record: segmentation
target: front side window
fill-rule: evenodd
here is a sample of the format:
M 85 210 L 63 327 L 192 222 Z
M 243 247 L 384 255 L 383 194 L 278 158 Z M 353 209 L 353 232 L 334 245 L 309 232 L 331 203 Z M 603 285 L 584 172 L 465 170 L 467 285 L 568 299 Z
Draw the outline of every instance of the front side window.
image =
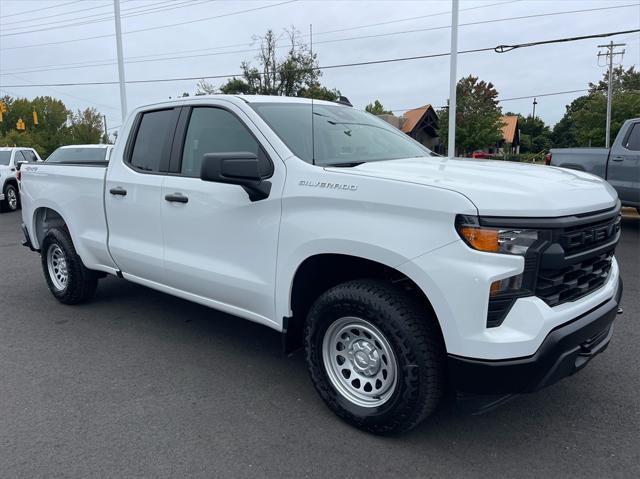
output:
M 368 113 L 348 107 L 319 104 L 301 103 L 254 103 L 250 106 L 257 112 L 292 151 L 295 155 L 307 162 L 323 166 L 347 164 L 405 158 L 434 156 L 432 152 L 382 120 Z
M 258 156 L 260 148 L 258 142 L 236 116 L 224 109 L 208 107 L 197 107 L 192 110 L 183 150 L 181 169 L 183 175 L 191 177 L 200 177 L 201 164 L 204 155 L 208 153 L 230 153 L 249 152 Z
M 140 170 L 147 172 L 158 172 L 162 171 L 161 166 L 168 164 L 171 142 L 175 130 L 176 114 L 176 109 L 143 112 L 138 128 L 130 159 L 129 161 L 131 165 Z
M 640 123 L 635 123 L 632 127 L 631 131 L 627 139 L 626 148 L 633 151 L 640 151 Z
M 10 164 L 11 156 L 11 151 L 0 151 L 0 166 L 6 166 Z

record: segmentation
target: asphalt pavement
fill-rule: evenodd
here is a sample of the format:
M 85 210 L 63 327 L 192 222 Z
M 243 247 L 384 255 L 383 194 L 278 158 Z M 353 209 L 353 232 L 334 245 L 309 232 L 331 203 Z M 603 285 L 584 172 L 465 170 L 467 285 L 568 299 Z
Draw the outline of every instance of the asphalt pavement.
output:
M 624 313 L 616 319 L 614 337 L 608 349 L 578 374 L 537 393 L 522 396 L 479 416 L 460 406 L 443 409 L 412 432 L 396 437 L 379 437 L 363 433 L 342 422 L 325 407 L 310 384 L 301 353 L 286 358 L 281 353 L 279 334 L 266 328 L 114 278 L 102 279 L 94 302 L 72 307 L 59 304 L 47 291 L 38 255 L 20 246 L 19 214 L 0 214 L 0 477 L 48 478 L 213 477 L 266 477 L 415 478 L 436 477 L 491 478 L 640 477 L 640 218 L 634 214 L 623 219 L 623 234 L 617 255 L 625 282 Z

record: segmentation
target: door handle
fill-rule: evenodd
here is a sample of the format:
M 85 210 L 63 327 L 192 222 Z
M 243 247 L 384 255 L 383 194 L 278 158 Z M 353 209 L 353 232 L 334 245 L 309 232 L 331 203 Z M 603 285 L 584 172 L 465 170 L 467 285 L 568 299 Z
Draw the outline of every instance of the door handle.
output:
M 624 157 L 622 156 L 616 156 L 612 158 L 612 161 L 619 162 L 623 161 L 624 159 Z
M 121 187 L 115 187 L 117 188 L 112 188 L 109 190 L 111 195 L 121 196 L 125 196 L 127 195 L 127 191 Z
M 176 193 L 172 194 L 168 194 L 165 196 L 165 200 L 169 202 L 182 203 L 188 203 L 188 197 L 183 195 L 179 193 Z

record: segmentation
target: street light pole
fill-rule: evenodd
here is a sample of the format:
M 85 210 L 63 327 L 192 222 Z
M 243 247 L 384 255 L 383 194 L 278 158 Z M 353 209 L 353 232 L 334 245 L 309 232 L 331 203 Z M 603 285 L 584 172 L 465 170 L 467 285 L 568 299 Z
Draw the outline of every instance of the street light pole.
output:
M 450 90 L 449 101 L 448 124 L 448 147 L 447 152 L 449 157 L 454 157 L 456 152 L 455 150 L 456 124 L 456 103 L 457 71 L 458 27 L 459 5 L 459 0 L 452 0 L 451 42 L 450 65 Z
M 120 0 L 114 0 L 114 16 L 115 20 L 116 42 L 117 51 L 118 69 L 120 94 L 121 108 L 121 112 L 123 123 L 126 118 L 127 110 L 126 91 L 124 67 L 123 54 L 120 9 Z

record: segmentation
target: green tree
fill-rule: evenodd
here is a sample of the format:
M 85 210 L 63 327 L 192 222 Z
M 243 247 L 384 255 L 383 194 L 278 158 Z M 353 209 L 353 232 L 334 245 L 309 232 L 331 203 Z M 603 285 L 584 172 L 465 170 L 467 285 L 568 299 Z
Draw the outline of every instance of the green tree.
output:
M 65 106 L 63 102 L 48 96 L 38 97 L 31 100 L 6 96 L 0 100 L 7 106 L 7 111 L 3 116 L 3 120 L 0 124 L 0 144 L 4 145 L 31 146 L 35 148 L 42 157 L 46 157 L 59 146 L 70 143 L 70 131 L 67 122 L 70 113 Z M 23 132 L 16 130 L 16 123 L 20 117 L 25 123 L 26 128 Z M 33 115 L 34 110 L 37 114 L 38 124 L 34 124 Z
M 375 115 L 388 114 L 392 114 L 391 110 L 386 110 L 379 100 L 376 99 L 373 103 L 369 103 L 365 108 L 365 111 Z
M 640 91 L 640 71 L 636 71 L 635 66 L 632 66 L 626 70 L 621 65 L 614 68 L 612 72 L 612 87 L 613 91 L 617 92 Z M 602 79 L 596 84 L 589 82 L 589 93 L 600 93 L 606 96 L 608 88 L 608 72 L 605 72 Z
M 211 83 L 201 80 L 197 86 L 196 95 L 209 94 L 219 92 L 227 94 L 253 94 L 287 96 L 297 96 L 316 99 L 335 100 L 340 96 L 340 91 L 322 86 L 319 80 L 322 74 L 318 68 L 317 55 L 311 52 L 308 46 L 301 41 L 299 32 L 293 28 L 278 35 L 272 30 L 268 30 L 264 36 L 254 37 L 260 43 L 259 54 L 255 57 L 256 65 L 248 61 L 243 61 L 240 66 L 242 73 L 241 77 L 233 77 L 216 89 Z M 277 50 L 282 42 L 287 42 L 289 46 L 286 55 L 282 57 L 277 56 Z
M 588 146 L 601 147 L 605 145 L 607 100 L 605 95 L 598 93 L 593 93 L 576 98 L 566 109 L 565 115 L 555 126 L 553 130 L 553 142 L 555 147 L 573 147 Z M 632 91 L 613 91 L 612 98 L 611 139 L 615 138 L 623 123 L 628 119 L 637 117 L 640 112 L 640 90 Z
M 459 80 L 457 84 L 456 133 L 456 152 L 449 153 L 450 155 L 459 154 L 466 154 L 496 144 L 502 137 L 501 131 L 502 127 L 501 112 L 497 98 L 499 94 L 491 82 L 479 81 L 478 77 L 471 75 Z M 446 145 L 448 140 L 448 107 L 438 111 L 439 121 L 439 127 L 438 132 L 443 144 Z
M 534 118 L 530 115 L 525 117 L 519 114 L 517 115 L 519 119 L 518 123 L 520 131 L 520 153 L 538 153 L 549 150 L 553 146 L 551 129 L 545 123 L 542 119 L 538 117 Z M 505 115 L 513 115 L 511 112 Z
M 100 143 L 103 135 L 103 122 L 102 115 L 94 108 L 87 108 L 83 111 L 78 110 L 76 114 L 72 115 L 71 120 L 71 144 L 95 144 Z

